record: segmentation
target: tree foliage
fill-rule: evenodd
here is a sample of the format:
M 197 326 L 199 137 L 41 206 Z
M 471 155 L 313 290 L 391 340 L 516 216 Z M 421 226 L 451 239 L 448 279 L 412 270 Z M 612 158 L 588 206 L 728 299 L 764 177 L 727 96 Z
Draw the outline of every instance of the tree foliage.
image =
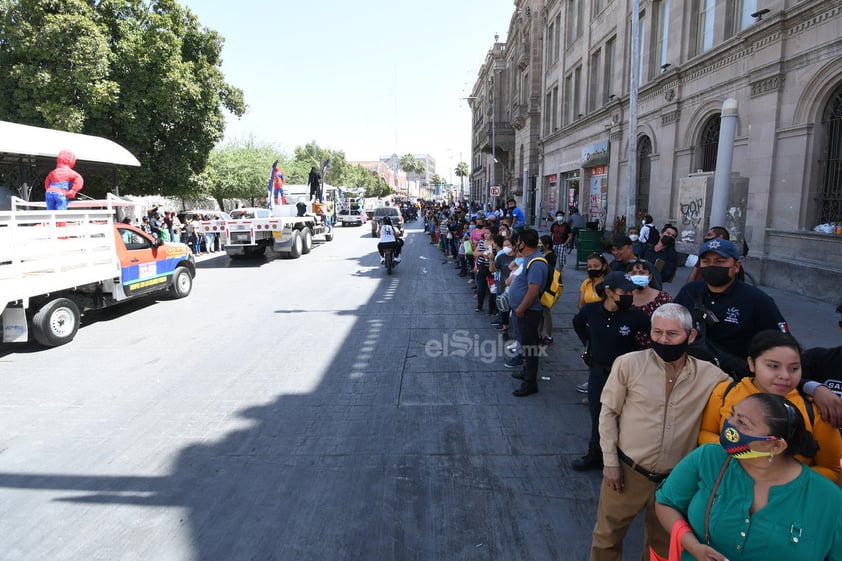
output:
M 219 204 L 221 209 L 225 209 L 223 199 L 251 199 L 257 206 L 267 199 L 269 178 L 272 164 L 275 160 L 279 160 L 278 166 L 281 171 L 285 171 L 290 162 L 272 146 L 267 144 L 255 144 L 253 140 L 243 143 L 234 143 L 212 150 L 205 171 L 195 176 L 195 185 L 205 194 L 214 198 Z
M 182 195 L 196 187 L 190 179 L 202 172 L 213 147 L 221 140 L 224 130 L 223 108 L 239 116 L 246 112 L 242 91 L 226 83 L 220 69 L 223 38 L 216 32 L 202 27 L 193 13 L 172 0 L 0 0 L 0 68 L 8 70 L 0 75 L 0 119 L 106 137 L 126 147 L 141 161 L 141 169 L 120 170 L 128 192 Z

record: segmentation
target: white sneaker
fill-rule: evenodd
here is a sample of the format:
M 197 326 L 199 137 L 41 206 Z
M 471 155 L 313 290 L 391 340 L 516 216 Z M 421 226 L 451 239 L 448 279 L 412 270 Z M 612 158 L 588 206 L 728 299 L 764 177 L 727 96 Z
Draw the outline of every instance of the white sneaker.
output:
M 380 264 L 384 264 L 385 262 L 385 257 L 381 257 L 380 260 Z
M 401 258 L 400 256 L 396 256 L 394 259 L 395 264 L 396 263 L 400 263 L 401 262 Z

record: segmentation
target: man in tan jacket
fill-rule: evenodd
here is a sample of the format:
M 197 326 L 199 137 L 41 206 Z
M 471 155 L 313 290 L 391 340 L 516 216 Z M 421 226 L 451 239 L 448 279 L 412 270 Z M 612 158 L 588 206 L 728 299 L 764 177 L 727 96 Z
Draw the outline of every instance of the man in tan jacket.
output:
M 690 313 L 680 304 L 664 304 L 653 313 L 651 331 L 652 348 L 625 354 L 615 360 L 601 397 L 602 406 L 599 422 L 600 444 L 603 454 L 603 479 L 590 557 L 591 561 L 622 561 L 622 540 L 636 515 L 645 508 L 644 552 L 647 559 L 650 544 L 662 557 L 668 557 L 669 535 L 656 518 L 654 510 L 656 488 L 679 461 L 695 448 L 703 410 L 714 387 L 729 377 L 713 364 L 687 356 L 687 347 L 696 337 Z

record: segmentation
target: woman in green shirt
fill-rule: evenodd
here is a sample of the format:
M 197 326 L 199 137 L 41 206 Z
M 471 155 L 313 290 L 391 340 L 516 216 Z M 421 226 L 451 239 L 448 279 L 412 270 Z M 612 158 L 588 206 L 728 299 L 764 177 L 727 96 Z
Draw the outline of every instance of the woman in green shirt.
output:
M 656 492 L 656 512 L 661 523 L 669 531 L 676 522 L 686 520 L 692 528 L 681 541 L 685 549 L 681 560 L 714 561 L 737 560 L 842 561 L 842 491 L 827 479 L 792 457 L 797 454 L 809 456 L 815 453 L 816 443 L 805 427 L 803 418 L 797 408 L 780 395 L 753 394 L 735 405 L 722 431 L 720 445 L 709 444 L 699 447 L 680 462 Z M 709 543 L 705 543 L 707 506 L 713 494 L 709 518 Z M 721 481 L 715 486 L 721 472 Z

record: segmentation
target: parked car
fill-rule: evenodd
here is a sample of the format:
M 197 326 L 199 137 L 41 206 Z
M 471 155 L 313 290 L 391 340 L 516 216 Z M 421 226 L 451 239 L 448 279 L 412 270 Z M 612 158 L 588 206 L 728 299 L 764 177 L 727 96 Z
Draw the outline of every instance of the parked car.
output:
M 342 224 L 343 227 L 347 225 L 352 225 L 359 226 L 363 224 L 362 214 L 360 210 L 355 210 L 341 209 L 338 214 L 338 222 Z
M 404 228 L 404 220 L 398 208 L 389 206 L 390 207 L 380 207 L 375 209 L 373 217 L 371 221 L 371 229 L 372 237 L 377 237 L 377 228 L 382 222 L 384 217 L 389 216 L 392 222 L 392 225 L 402 232 Z

